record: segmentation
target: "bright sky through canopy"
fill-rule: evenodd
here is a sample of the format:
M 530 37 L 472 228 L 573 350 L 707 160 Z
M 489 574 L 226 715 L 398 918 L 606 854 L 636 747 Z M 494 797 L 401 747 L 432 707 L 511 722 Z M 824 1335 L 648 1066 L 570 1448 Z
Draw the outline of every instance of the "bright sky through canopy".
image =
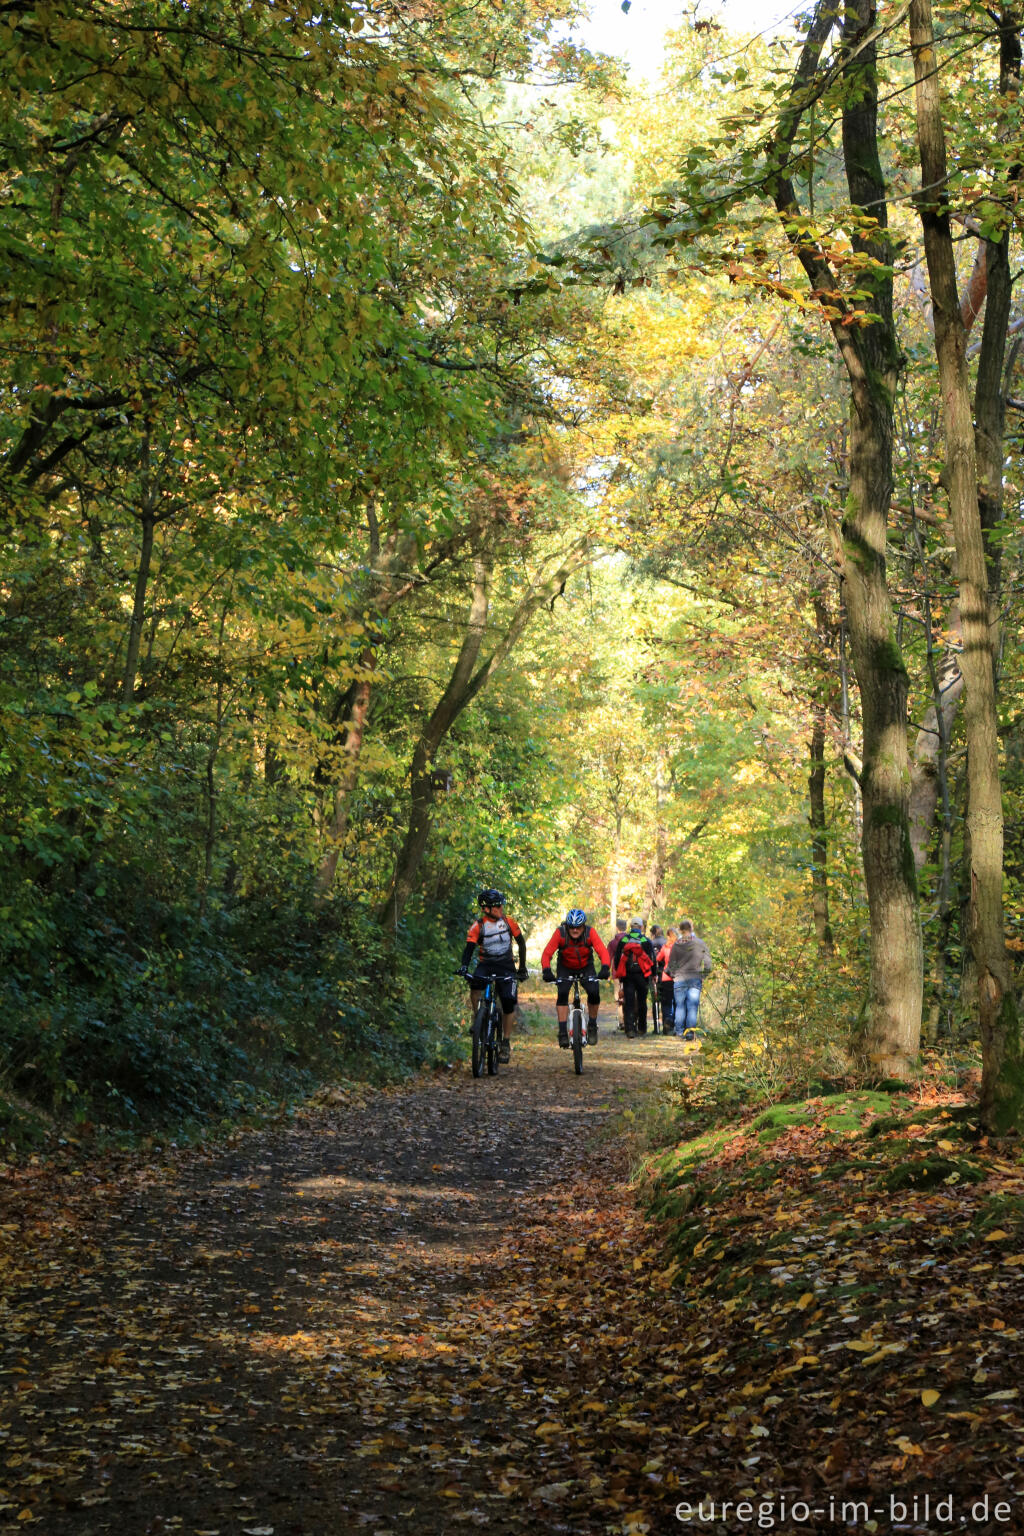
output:
M 662 63 L 665 33 L 692 16 L 720 19 L 731 31 L 777 33 L 788 29 L 793 18 L 806 8 L 797 0 L 723 0 L 717 5 L 700 4 L 692 9 L 672 0 L 633 0 L 629 12 L 623 12 L 620 0 L 592 0 L 590 21 L 577 28 L 578 34 L 593 49 L 623 59 L 634 74 L 650 79 L 658 75 Z

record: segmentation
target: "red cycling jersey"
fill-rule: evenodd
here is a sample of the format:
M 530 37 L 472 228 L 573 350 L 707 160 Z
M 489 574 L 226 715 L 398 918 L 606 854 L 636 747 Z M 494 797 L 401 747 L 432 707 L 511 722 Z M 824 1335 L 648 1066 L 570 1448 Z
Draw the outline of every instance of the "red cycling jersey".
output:
M 570 972 L 586 972 L 593 967 L 593 952 L 597 953 L 602 965 L 610 966 L 610 958 L 607 948 L 595 929 L 591 927 L 578 939 L 572 939 L 568 934 L 564 924 L 557 928 L 543 951 L 541 959 L 542 968 L 549 967 L 557 949 L 559 953 L 559 962 Z

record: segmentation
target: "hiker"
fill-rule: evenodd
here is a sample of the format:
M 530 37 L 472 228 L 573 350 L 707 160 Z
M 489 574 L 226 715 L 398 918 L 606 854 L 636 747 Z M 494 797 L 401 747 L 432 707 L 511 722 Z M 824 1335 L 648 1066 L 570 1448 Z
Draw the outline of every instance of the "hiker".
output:
M 712 971 L 712 960 L 706 944 L 696 934 L 691 920 L 683 919 L 679 925 L 679 935 L 669 952 L 667 964 L 674 981 L 674 1036 L 682 1039 L 688 1032 L 691 1039 L 697 1026 L 703 979 Z
M 627 927 L 625 918 L 616 918 L 615 932 L 608 942 L 607 947 L 609 953 L 612 976 L 617 976 L 616 968 L 618 960 L 619 949 Z M 618 1014 L 618 1029 L 624 1029 L 623 1001 L 623 989 L 621 980 L 616 980 L 616 1002 Z
M 650 979 L 654 971 L 655 956 L 650 940 L 644 936 L 641 922 L 633 919 L 629 924 L 619 947 L 615 974 L 623 982 L 623 1008 L 626 1039 L 635 1038 L 638 1033 L 647 1033 L 647 998 Z
M 674 1024 L 674 987 L 672 975 L 668 967 L 668 956 L 679 932 L 674 926 L 669 926 L 666 932 L 664 942 L 656 956 L 657 982 L 662 1013 L 662 1032 L 667 1035 L 673 1032 Z

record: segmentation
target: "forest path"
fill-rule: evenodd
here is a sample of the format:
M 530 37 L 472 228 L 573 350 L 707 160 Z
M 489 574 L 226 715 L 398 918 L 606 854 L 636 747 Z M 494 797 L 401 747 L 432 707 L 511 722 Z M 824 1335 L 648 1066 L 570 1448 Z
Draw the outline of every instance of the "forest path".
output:
M 665 1345 L 664 1320 L 643 1339 L 656 1310 L 680 1306 L 656 1275 L 662 1259 L 629 1194 L 626 1144 L 609 1131 L 611 1119 L 683 1062 L 678 1043 L 652 1036 L 628 1043 L 611 1023 L 576 1078 L 569 1055 L 553 1044 L 554 1024 L 517 1043 L 511 1068 L 474 1082 L 467 1068 L 319 1109 L 210 1153 L 173 1152 L 155 1164 L 23 1171 L 1 1214 L 10 1244 L 4 1290 L 7 1469 L 0 1521 L 54 1535 L 333 1536 L 358 1532 L 430 1535 L 456 1530 L 592 1532 L 673 1528 L 667 1439 L 680 1443 L 672 1425 L 653 1425 L 644 1403 L 645 1377 Z

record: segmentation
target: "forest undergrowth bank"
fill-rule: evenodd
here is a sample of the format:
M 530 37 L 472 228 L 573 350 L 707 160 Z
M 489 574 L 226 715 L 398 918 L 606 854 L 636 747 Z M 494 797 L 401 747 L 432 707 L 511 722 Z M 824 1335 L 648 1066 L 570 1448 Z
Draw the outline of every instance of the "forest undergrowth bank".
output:
M 145 1137 L 204 1138 L 299 1105 L 325 1083 L 396 1081 L 433 1064 L 457 1061 L 465 1053 L 445 936 L 434 927 L 406 930 L 398 946 L 386 946 L 371 916 L 353 905 L 343 910 L 244 901 L 203 918 L 136 905 L 118 928 L 83 899 L 80 920 L 70 926 L 75 938 L 58 956 L 42 952 L 34 981 L 13 970 L 0 980 L 0 1004 L 4 1005 L 4 1061 L 0 1077 L 0 1157 L 18 1159 L 35 1149 L 98 1141 L 116 1144 Z
M 673 1256 L 667 1277 L 688 1305 L 679 1338 L 680 1399 L 689 1406 L 687 1466 L 703 1477 L 702 1498 L 767 1499 L 777 1526 L 782 1493 L 792 1511 L 802 1499 L 812 1518 L 790 1515 L 795 1528 L 939 1531 L 975 1522 L 980 1529 L 1008 1528 L 1024 1509 L 1018 1452 L 1024 1428 L 1019 1381 L 1021 1307 L 1024 1300 L 1024 1167 L 1016 1137 L 999 1142 L 978 1134 L 975 1080 L 955 1087 L 955 1074 L 936 1056 L 914 1086 L 890 1081 L 870 1090 L 833 1082 L 787 1100 L 738 1109 L 727 1063 L 674 1079 L 643 1132 L 651 1144 L 640 1181 L 647 1209 Z M 734 1516 L 711 1529 L 736 1529 Z

